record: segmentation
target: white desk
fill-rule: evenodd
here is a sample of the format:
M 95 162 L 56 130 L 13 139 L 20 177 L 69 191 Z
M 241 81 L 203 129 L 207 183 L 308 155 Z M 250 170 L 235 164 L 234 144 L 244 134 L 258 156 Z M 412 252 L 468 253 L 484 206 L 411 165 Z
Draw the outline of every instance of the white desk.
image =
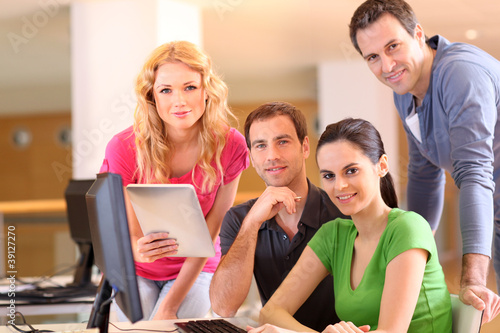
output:
M 155 330 L 175 330 L 174 322 L 186 321 L 190 319 L 178 320 L 147 321 L 141 321 L 134 324 L 122 322 L 116 323 L 112 323 L 121 329 L 127 329 L 127 332 L 131 332 L 144 333 L 144 330 L 150 329 Z M 43 330 L 41 329 L 52 330 L 58 332 L 98 332 L 97 329 L 86 330 L 86 324 L 79 324 L 69 323 L 67 324 L 55 324 L 33 325 L 36 329 Z M 224 318 L 237 326 L 245 329 L 247 325 L 255 327 L 258 326 L 256 322 L 248 318 L 240 317 L 235 318 Z M 2 326 L 0 329 L 0 333 L 8 332 L 11 333 L 13 332 L 18 333 L 15 329 L 9 326 Z M 112 325 L 109 325 L 108 331 L 111 333 L 124 333 Z M 199 318 L 203 320 L 208 318 Z
M 89 315 L 92 308 L 93 300 L 87 299 L 88 300 L 77 301 L 65 303 L 51 304 L 18 304 L 17 302 L 15 307 L 16 311 L 21 312 L 25 316 L 45 315 L 60 314 L 78 314 L 85 313 Z M 0 302 L 0 306 L 6 309 L 5 313 L 2 313 L 2 317 L 7 317 L 8 305 L 4 301 Z M 2 319 L 3 324 L 3 318 Z
M 57 332 L 86 332 L 99 333 L 99 329 L 94 329 L 86 330 L 86 324 L 78 323 L 69 323 L 67 324 L 38 325 L 36 324 L 31 326 L 37 329 L 43 330 L 43 329 L 47 330 L 51 330 Z M 0 328 L 0 333 L 20 333 L 11 326 L 2 325 Z M 29 330 L 29 326 L 20 326 L 21 329 Z
M 37 326 L 36 322 L 40 322 L 40 319 L 28 318 L 31 316 L 45 316 L 49 315 L 74 314 L 72 321 L 73 320 L 81 322 L 88 320 L 91 312 L 93 303 L 89 300 L 80 302 L 53 304 L 16 304 L 15 311 L 22 313 L 26 317 L 28 317 L 27 321 L 31 324 Z M 5 325 L 11 319 L 8 305 L 1 301 L 0 306 L 3 309 L 0 313 L 0 325 Z M 19 323 L 19 318 L 15 321 Z

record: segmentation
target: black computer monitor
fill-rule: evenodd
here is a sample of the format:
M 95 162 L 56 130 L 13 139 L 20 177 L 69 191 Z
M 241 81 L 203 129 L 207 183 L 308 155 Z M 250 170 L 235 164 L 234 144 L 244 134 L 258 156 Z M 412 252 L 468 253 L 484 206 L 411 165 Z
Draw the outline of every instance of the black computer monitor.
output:
M 67 208 L 67 218 L 71 237 L 77 245 L 79 249 L 80 255 L 75 269 L 73 282 L 68 285 L 71 286 L 86 288 L 95 288 L 91 280 L 94 260 L 91 235 L 90 231 L 86 200 L 86 194 L 94 182 L 95 179 L 76 180 L 72 178 L 69 182 L 64 194 Z
M 87 193 L 86 198 L 89 217 L 91 234 L 96 265 L 97 265 L 103 274 L 87 328 L 99 327 L 100 332 L 107 332 L 109 319 L 109 312 L 112 296 L 116 295 L 116 301 L 118 305 L 131 322 L 135 322 L 143 318 L 131 245 L 124 199 L 121 176 L 113 173 L 102 173 L 97 175 L 97 179 Z

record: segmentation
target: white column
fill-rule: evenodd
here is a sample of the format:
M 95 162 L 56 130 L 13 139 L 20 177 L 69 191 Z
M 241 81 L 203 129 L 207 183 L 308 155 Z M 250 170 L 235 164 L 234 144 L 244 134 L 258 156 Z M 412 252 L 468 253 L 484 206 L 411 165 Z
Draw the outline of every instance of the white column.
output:
M 71 37 L 72 101 L 73 179 L 94 178 L 101 165 L 106 145 L 113 135 L 126 128 L 132 124 L 136 101 L 134 91 L 134 82 L 146 58 L 156 46 L 172 40 L 188 40 L 201 46 L 201 11 L 195 6 L 170 0 L 105 0 L 103 1 L 74 1 L 71 6 Z
M 328 124 L 339 121 L 347 117 L 362 118 L 371 122 L 381 134 L 385 149 L 389 157 L 390 170 L 396 184 L 396 188 L 399 188 L 399 153 L 398 124 L 399 118 L 394 105 L 392 90 L 377 80 L 363 60 L 350 60 L 348 61 L 334 61 L 321 63 L 318 67 L 318 84 L 319 134 L 321 134 Z

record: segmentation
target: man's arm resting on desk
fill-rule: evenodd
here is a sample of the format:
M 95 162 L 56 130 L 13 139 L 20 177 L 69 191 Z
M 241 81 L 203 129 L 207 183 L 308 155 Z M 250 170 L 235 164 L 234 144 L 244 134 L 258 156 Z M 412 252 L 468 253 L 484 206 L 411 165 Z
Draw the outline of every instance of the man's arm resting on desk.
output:
M 248 294 L 251 284 L 253 274 L 255 250 L 257 241 L 257 234 L 261 223 L 252 223 L 245 218 L 239 232 L 227 254 L 222 257 L 218 267 L 212 279 L 210 287 L 210 298 L 213 310 L 218 315 L 224 317 L 230 317 L 234 316 Z
M 483 323 L 487 323 L 496 317 L 500 312 L 500 297 L 492 291 L 486 287 L 486 283 L 490 258 L 487 256 L 480 254 L 469 253 L 464 255 L 462 259 L 462 271 L 460 297 L 461 301 L 465 304 L 471 305 L 478 310 L 484 310 L 483 317 Z

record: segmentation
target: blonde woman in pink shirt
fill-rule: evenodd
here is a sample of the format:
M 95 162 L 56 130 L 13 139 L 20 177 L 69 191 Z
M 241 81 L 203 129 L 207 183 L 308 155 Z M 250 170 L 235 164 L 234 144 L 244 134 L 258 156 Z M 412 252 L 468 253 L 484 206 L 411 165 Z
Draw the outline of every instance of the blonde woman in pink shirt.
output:
M 249 166 L 248 154 L 244 137 L 235 129 L 230 126 L 229 119 L 233 116 L 227 104 L 227 85 L 213 72 L 210 58 L 194 44 L 182 40 L 162 45 L 153 51 L 137 78 L 136 91 L 138 102 L 132 126 L 115 135 L 108 144 L 101 172 L 112 172 L 122 175 L 123 186 L 133 183 L 186 183 L 194 186 L 216 249 L 216 256 L 211 258 L 190 258 L 170 257 L 183 245 L 169 238 L 168 232 L 143 235 L 129 198 L 125 195 L 129 225 L 144 318 L 151 320 L 202 317 L 210 310 L 210 304 L 208 291 L 211 279 L 220 259 L 220 243 L 218 235 L 224 214 L 233 204 L 241 172 Z M 120 320 L 125 318 L 118 310 Z

